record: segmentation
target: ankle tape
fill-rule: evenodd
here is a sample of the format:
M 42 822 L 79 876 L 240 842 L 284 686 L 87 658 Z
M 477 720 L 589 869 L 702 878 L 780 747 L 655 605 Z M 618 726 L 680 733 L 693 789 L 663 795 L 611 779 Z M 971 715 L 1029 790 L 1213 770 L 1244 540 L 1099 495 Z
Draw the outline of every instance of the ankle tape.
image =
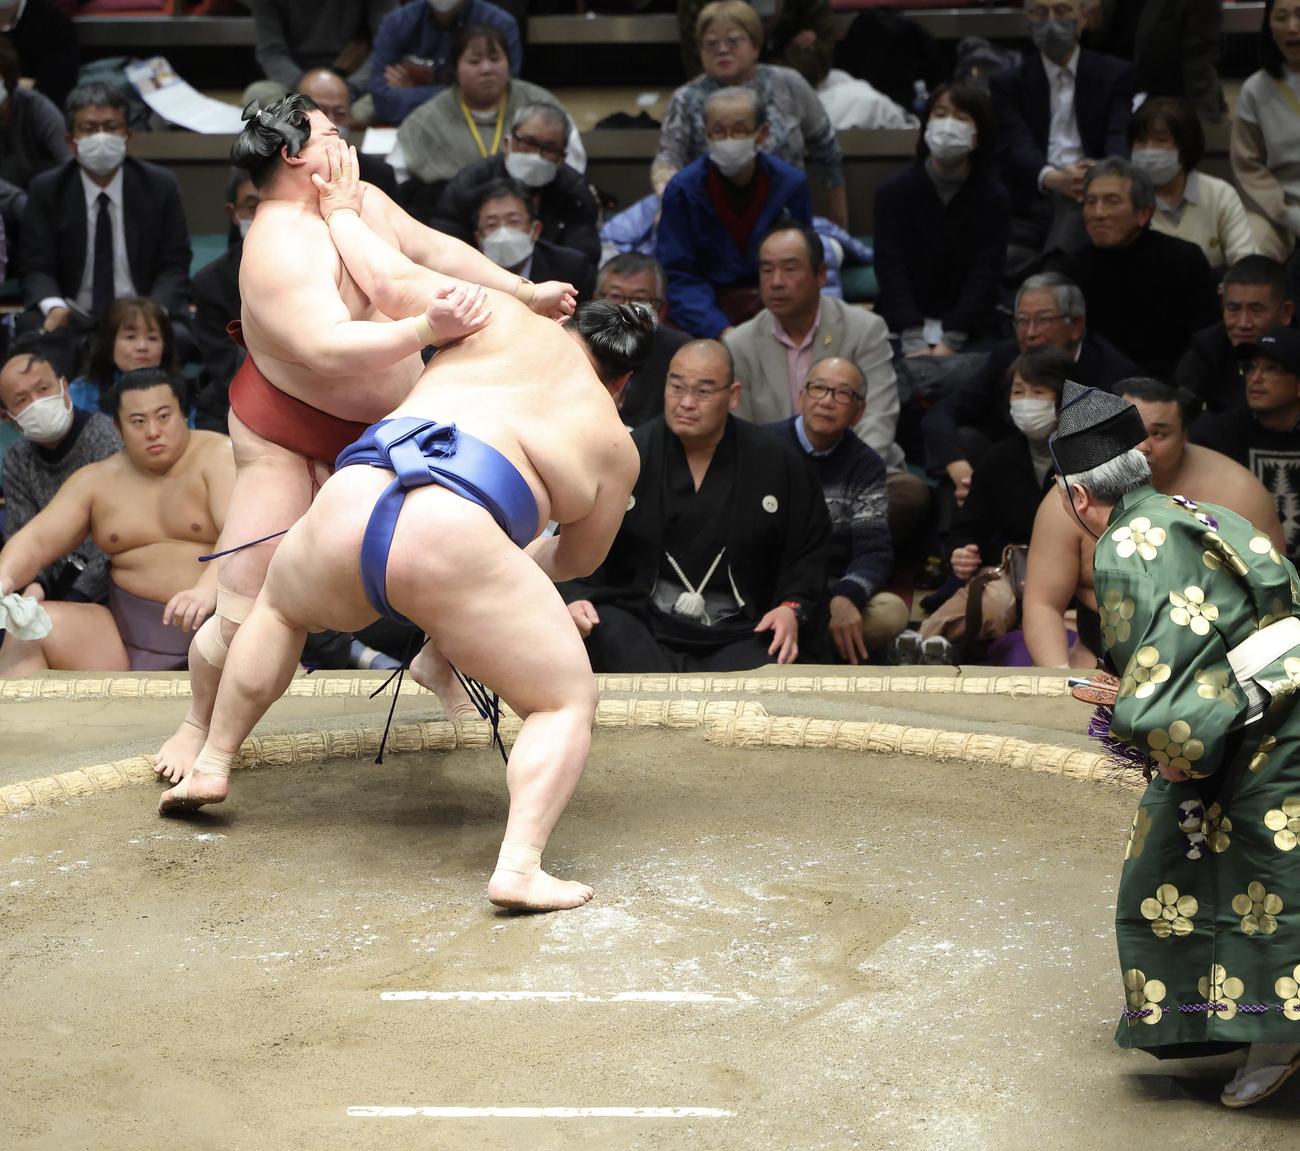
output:
M 496 867 L 499 870 L 527 875 L 540 870 L 541 850 L 522 844 L 502 843 Z
M 234 760 L 236 755 L 216 752 L 205 745 L 194 762 L 193 771 L 229 777 Z

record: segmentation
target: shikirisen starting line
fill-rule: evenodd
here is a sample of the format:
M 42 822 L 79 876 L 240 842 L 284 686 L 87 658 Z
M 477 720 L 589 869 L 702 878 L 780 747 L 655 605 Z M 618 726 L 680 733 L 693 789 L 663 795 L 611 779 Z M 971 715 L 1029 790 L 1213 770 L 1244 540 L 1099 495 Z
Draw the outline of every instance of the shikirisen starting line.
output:
M 752 1002 L 753 997 L 741 993 L 734 997 L 698 992 L 670 991 L 632 991 L 603 995 L 594 995 L 573 991 L 482 991 L 472 990 L 440 991 L 412 990 L 382 992 L 379 999 L 386 1001 L 479 1002 L 533 1002 L 624 1003 L 687 1003 L 691 1004 Z
M 706 1118 L 730 1118 L 733 1113 L 725 1109 L 693 1107 L 474 1107 L 348 1106 L 347 1117 L 374 1118 L 421 1117 L 434 1118 L 545 1118 L 560 1119 L 583 1118 L 626 1118 L 649 1119 Z

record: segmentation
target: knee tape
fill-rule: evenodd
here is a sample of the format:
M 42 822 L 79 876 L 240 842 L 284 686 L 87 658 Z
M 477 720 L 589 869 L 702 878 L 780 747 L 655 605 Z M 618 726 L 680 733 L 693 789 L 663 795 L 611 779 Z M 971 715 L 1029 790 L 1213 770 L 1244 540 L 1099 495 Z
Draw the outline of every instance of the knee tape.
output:
M 229 646 L 222 633 L 221 619 L 219 615 L 212 615 L 195 633 L 194 644 L 200 656 L 211 666 L 219 670 L 223 668 L 229 651 Z
M 244 622 L 254 603 L 254 599 L 234 592 L 218 583 L 217 588 L 215 615 L 238 625 Z

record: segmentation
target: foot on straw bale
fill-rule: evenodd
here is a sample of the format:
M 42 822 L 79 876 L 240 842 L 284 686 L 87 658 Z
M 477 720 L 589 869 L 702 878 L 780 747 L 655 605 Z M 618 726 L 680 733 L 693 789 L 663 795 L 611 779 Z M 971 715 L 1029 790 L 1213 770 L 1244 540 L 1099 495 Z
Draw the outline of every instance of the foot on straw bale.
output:
M 527 846 L 503 845 L 496 868 L 488 886 L 488 897 L 494 905 L 513 910 L 546 911 L 577 908 L 588 902 L 594 895 L 593 889 L 585 884 L 557 879 L 540 868 L 541 851 Z
M 187 717 L 154 757 L 153 769 L 161 778 L 173 783 L 179 783 L 190 771 L 206 740 L 207 728 Z
M 480 719 L 478 711 L 456 678 L 449 663 L 433 645 L 431 641 L 427 641 L 410 665 L 410 672 L 417 683 L 436 694 L 442 706 L 447 719 L 455 723 Z
M 229 773 L 235 755 L 215 752 L 205 746 L 196 759 L 192 769 L 179 784 L 163 794 L 159 802 L 159 815 L 182 814 L 196 810 L 203 805 L 223 802 L 229 793 Z

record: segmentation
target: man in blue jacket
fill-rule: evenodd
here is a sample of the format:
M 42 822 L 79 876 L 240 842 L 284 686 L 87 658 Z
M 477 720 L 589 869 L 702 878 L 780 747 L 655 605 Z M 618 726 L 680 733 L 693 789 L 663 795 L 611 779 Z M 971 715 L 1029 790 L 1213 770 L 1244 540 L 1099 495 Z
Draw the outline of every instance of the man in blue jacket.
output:
M 762 306 L 758 291 L 757 251 L 760 240 L 779 219 L 788 218 L 811 225 L 809 186 L 804 172 L 761 150 L 768 133 L 765 112 L 756 93 L 745 87 L 721 88 L 709 97 L 703 109 L 709 153 L 684 167 L 666 186 L 657 237 L 657 255 L 666 272 L 669 318 L 674 325 L 698 337 L 717 338 L 737 324 L 755 316 Z
M 461 33 L 466 28 L 484 26 L 500 30 L 508 48 L 511 75 L 519 76 L 523 67 L 522 44 L 517 22 L 507 11 L 485 0 L 411 0 L 386 16 L 378 28 L 373 49 L 370 82 L 377 119 L 399 126 L 411 111 L 456 81 L 456 46 Z

